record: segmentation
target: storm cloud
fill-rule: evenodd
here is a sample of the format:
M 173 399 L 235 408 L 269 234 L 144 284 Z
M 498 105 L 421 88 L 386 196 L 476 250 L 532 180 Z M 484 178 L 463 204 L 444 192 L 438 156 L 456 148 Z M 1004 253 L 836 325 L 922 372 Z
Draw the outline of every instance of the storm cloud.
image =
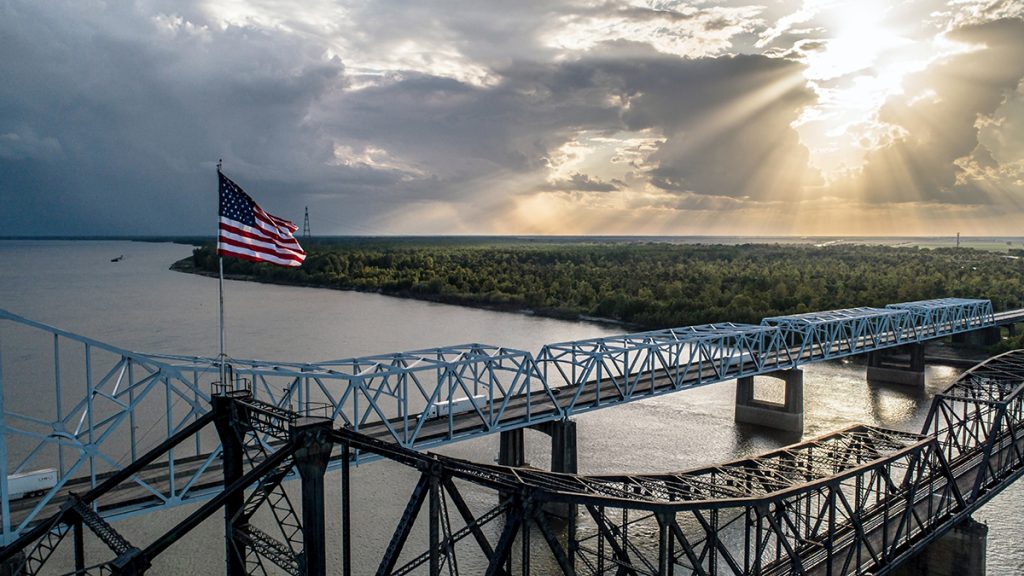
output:
M 722 2 L 658 6 L 618 3 L 483 3 L 207 2 L 6 2 L 0 9 L 0 189 L 0 235 L 99 234 L 213 234 L 216 207 L 216 162 L 273 213 L 296 220 L 309 205 L 316 231 L 326 234 L 556 232 L 566 213 L 578 212 L 572 232 L 598 233 L 612 220 L 626 233 L 695 233 L 676 224 L 688 213 L 732 212 L 736 226 L 779 210 L 829 197 L 854 207 L 909 203 L 1002 205 L 1020 204 L 1021 125 L 1024 22 L 1008 7 L 982 9 L 963 2 L 935 11 L 929 34 L 972 48 L 934 59 L 902 80 L 902 85 L 866 123 L 890 138 L 864 143 L 862 164 L 841 175 L 823 173 L 814 157 L 829 148 L 804 131 L 836 87 L 855 78 L 814 81 L 814 58 L 831 50 L 824 17 L 795 5 Z M 553 198 L 549 225 L 534 208 Z

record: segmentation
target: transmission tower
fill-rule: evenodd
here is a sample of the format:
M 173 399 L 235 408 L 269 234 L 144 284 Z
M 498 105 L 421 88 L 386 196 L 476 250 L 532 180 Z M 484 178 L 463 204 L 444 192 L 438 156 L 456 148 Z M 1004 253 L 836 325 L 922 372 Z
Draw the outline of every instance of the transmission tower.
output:
M 304 221 L 303 226 L 303 230 L 302 234 L 304 239 L 309 239 L 311 235 L 310 228 L 309 214 L 308 209 L 308 205 L 305 209 Z

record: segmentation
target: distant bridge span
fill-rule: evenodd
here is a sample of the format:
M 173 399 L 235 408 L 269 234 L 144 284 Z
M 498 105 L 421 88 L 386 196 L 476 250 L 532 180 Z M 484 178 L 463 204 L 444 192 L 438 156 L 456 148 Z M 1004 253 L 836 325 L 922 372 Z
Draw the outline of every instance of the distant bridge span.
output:
M 766 318 L 759 325 L 723 323 L 545 345 L 538 354 L 481 344 L 472 344 L 317 363 L 230 360 L 233 381 L 246 383 L 258 402 L 307 415 L 322 416 L 354 432 L 415 449 L 567 419 L 581 413 L 718 382 L 794 368 L 810 363 L 877 351 L 1024 320 L 1024 309 L 994 313 L 988 300 L 942 299 L 889 305 L 884 308 L 859 308 Z M 140 456 L 202 418 L 210 411 L 210 388 L 219 377 L 218 359 L 135 353 L 0 310 L 0 338 L 17 349 L 0 355 L 0 479 L 2 486 L 2 542 L 9 542 L 55 510 L 71 491 L 84 492 L 134 463 Z M 214 435 L 197 435 L 139 471 L 100 505 L 107 514 L 131 514 L 208 497 L 222 481 L 219 439 Z M 50 467 L 59 470 L 59 484 L 38 497 L 10 501 L 6 482 L 9 474 Z M 437 418 L 427 417 L 432 406 L 461 397 L 473 398 L 470 410 Z M 49 390 L 50 401 L 15 392 L 42 388 Z M 369 451 L 361 459 L 378 457 Z

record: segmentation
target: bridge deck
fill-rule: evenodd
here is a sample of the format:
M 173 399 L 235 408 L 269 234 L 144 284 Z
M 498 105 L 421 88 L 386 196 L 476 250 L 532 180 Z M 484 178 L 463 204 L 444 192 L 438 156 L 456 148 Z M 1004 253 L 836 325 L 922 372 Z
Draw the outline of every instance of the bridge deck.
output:
M 189 499 L 200 499 L 222 485 L 222 477 L 219 459 L 210 460 L 210 453 L 175 459 L 174 490 L 171 490 L 171 474 L 166 463 L 157 463 L 149 466 L 136 477 L 139 481 L 120 485 L 109 493 L 99 505 L 99 510 L 113 515 L 151 506 L 160 506 L 167 502 L 159 495 L 189 493 Z M 571 408 L 575 414 L 619 404 L 629 399 L 609 395 L 607 387 L 603 390 L 590 381 L 577 396 L 577 386 L 568 385 L 549 389 L 558 401 L 558 407 L 534 408 L 546 395 L 545 390 L 512 396 L 505 409 L 503 420 L 509 423 L 500 429 L 507 430 L 532 426 Z M 722 372 L 711 365 L 677 379 L 665 374 L 642 373 L 630 375 L 630 380 L 644 383 L 632 392 L 637 397 L 651 397 L 678 390 L 728 381 L 749 373 L 737 364 Z M 417 436 L 417 446 L 443 445 L 447 441 L 482 436 L 500 431 L 487 427 L 474 412 L 466 412 L 444 417 L 426 420 Z M 767 373 L 796 364 L 812 363 L 828 356 L 846 353 L 857 346 L 847 342 L 833 346 L 828 355 L 820 344 L 806 348 L 794 347 L 766 362 L 760 373 Z M 47 518 L 60 508 L 70 493 L 81 493 L 94 485 L 88 476 L 70 480 L 39 510 L 35 511 L 35 518 Z M 395 441 L 390 430 L 402 423 L 402 418 L 392 418 L 361 427 L 357 431 L 370 437 L 387 441 Z M 13 523 L 21 523 L 34 509 L 43 496 L 31 496 L 10 502 Z M 97 473 L 95 480 L 96 486 L 115 472 Z

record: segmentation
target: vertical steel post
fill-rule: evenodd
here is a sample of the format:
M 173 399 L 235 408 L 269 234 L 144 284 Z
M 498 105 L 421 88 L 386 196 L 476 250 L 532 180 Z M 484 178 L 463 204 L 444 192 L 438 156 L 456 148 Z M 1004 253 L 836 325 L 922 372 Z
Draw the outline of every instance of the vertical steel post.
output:
M 301 479 L 303 554 L 305 562 L 305 575 L 310 576 L 325 576 L 327 572 L 326 567 L 326 540 L 324 478 L 333 445 L 329 438 L 331 420 L 326 418 L 300 417 L 290 428 L 291 443 L 296 447 L 293 457 Z
M 162 380 L 164 384 L 165 400 L 166 424 L 166 437 L 169 438 L 174 435 L 173 426 L 173 407 L 171 385 L 170 379 L 166 377 Z M 168 449 L 167 455 L 169 479 L 168 486 L 168 493 L 172 499 L 177 497 L 174 450 L 173 447 Z
M 127 360 L 127 371 L 129 384 L 128 389 L 129 421 L 129 429 L 131 461 L 133 463 L 137 460 L 136 415 L 136 409 L 134 393 L 135 393 L 133 371 L 133 362 L 129 359 Z M 199 454 L 198 449 L 195 453 Z
M 350 461 L 351 455 L 350 444 L 346 442 L 342 446 L 341 496 L 342 500 L 342 544 L 343 566 L 343 576 L 351 576 L 352 572 L 351 543 L 351 523 L 350 474 Z
M 223 270 L 223 257 L 219 257 L 219 279 L 218 283 L 219 291 L 219 357 L 221 361 L 221 380 L 223 384 L 223 365 L 225 354 L 225 323 L 224 300 L 223 279 L 224 281 Z
M 59 346 L 59 335 L 53 334 L 54 348 L 54 367 L 55 399 L 56 407 L 55 414 L 57 422 L 63 422 L 63 416 L 60 367 Z M 64 467 L 63 444 L 58 442 L 57 444 L 58 450 L 58 478 L 63 478 L 65 468 Z M 134 448 L 134 439 L 133 441 L 133 450 Z
M 673 571 L 672 562 L 672 535 L 669 528 L 668 513 L 660 512 L 656 514 L 659 529 L 658 574 L 665 576 L 671 576 Z
M 0 355 L 0 515 L 2 515 L 2 527 L 3 533 L 0 542 L 6 547 L 14 538 L 11 532 L 10 505 L 8 482 L 7 478 L 8 472 L 7 429 L 6 425 L 5 394 L 2 355 Z M 2 354 L 2 339 L 0 339 L 0 354 Z
M 429 480 L 429 572 L 430 576 L 440 576 L 440 512 L 439 476 L 437 470 L 431 470 Z
M 94 429 L 94 400 L 95 392 L 92 379 L 91 360 L 91 347 L 87 342 L 85 345 L 85 362 L 87 394 L 87 415 L 88 431 L 87 435 L 88 441 L 88 454 L 90 477 L 90 488 L 96 488 L 96 465 L 95 461 L 96 457 L 93 449 L 95 448 Z
M 83 528 L 83 522 L 81 517 L 76 515 L 73 524 L 74 556 L 75 567 L 76 573 L 84 573 L 85 567 L 84 539 Z
M 243 423 L 239 421 L 237 408 L 232 393 L 214 395 L 212 399 L 213 409 L 216 415 L 214 421 L 222 445 L 223 485 L 225 490 L 243 476 L 243 447 L 241 439 Z M 224 505 L 226 560 L 226 576 L 242 576 L 246 574 L 245 545 L 235 538 L 236 519 L 240 517 L 244 504 L 244 493 L 241 491 L 228 497 Z

